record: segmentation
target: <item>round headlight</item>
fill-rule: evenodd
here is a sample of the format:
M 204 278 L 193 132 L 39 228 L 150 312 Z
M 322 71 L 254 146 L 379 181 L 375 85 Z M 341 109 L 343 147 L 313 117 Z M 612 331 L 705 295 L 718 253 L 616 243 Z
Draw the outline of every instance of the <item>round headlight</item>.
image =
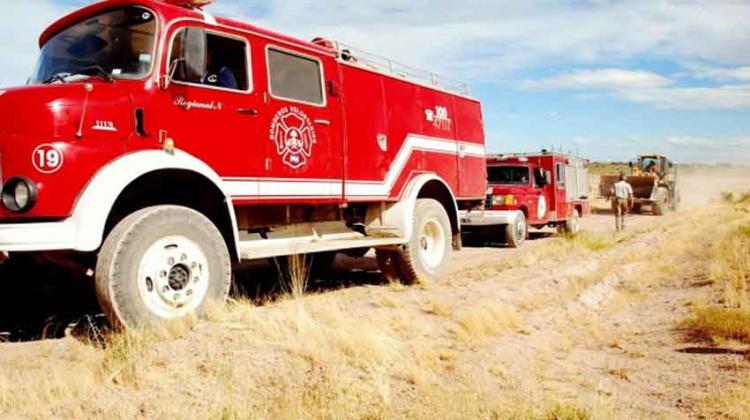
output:
M 14 191 L 14 195 L 15 203 L 19 208 L 24 208 L 28 205 L 30 197 L 30 190 L 28 185 L 23 182 L 19 182 L 16 186 Z
M 2 202 L 5 207 L 12 212 L 21 213 L 28 211 L 36 204 L 37 196 L 37 188 L 34 182 L 27 178 L 12 178 L 3 185 L 2 192 Z

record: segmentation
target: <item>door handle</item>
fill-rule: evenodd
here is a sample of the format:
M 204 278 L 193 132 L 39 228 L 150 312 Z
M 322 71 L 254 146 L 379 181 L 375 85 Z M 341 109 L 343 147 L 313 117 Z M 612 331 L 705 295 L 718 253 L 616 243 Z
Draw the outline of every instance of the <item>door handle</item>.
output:
M 237 108 L 237 112 L 243 115 L 252 116 L 256 116 L 260 113 L 257 109 L 247 108 L 239 108 L 238 110 Z

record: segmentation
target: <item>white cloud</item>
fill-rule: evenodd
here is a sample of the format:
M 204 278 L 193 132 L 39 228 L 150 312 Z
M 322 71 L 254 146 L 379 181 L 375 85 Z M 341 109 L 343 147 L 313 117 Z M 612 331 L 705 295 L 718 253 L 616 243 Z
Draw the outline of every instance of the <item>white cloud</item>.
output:
M 677 87 L 650 89 L 639 89 L 618 91 L 614 93 L 617 97 L 634 102 L 650 104 L 660 108 L 697 110 L 704 109 L 738 109 L 750 107 L 750 84 L 744 85 L 730 85 L 715 87 L 698 87 L 692 88 Z
M 38 37 L 47 25 L 64 14 L 67 8 L 56 6 L 47 0 L 35 0 L 31 1 L 20 1 L 14 2 L 10 12 L 0 14 L 0 27 L 3 31 L 3 35 L 0 39 L 0 49 L 3 59 L 3 64 L 0 68 L 0 86 L 14 86 L 23 84 L 31 74 L 38 55 Z
M 703 138 L 687 136 L 670 136 L 665 139 L 666 142 L 673 145 L 682 146 L 710 147 L 715 147 L 721 145 L 714 140 Z
M 633 89 L 646 89 L 663 87 L 672 84 L 671 80 L 653 72 L 608 68 L 610 69 L 581 70 L 565 73 L 552 77 L 539 80 L 528 80 L 523 83 L 524 88 L 535 90 L 557 89 L 570 90 L 610 90 Z
M 449 70 L 453 75 L 487 78 L 515 69 L 559 63 L 588 64 L 611 60 L 626 60 L 645 56 L 687 61 L 705 61 L 719 63 L 750 63 L 746 47 L 750 42 L 746 16 L 750 16 L 750 3 L 730 1 L 655 2 L 651 0 L 636 0 L 625 2 L 569 2 L 542 0 L 521 2 L 506 0 L 474 0 L 466 2 L 443 0 L 387 0 L 376 2 L 368 0 L 339 0 L 322 3 L 314 0 L 284 1 L 222 0 L 210 10 L 239 17 L 244 13 L 247 20 L 307 39 L 320 34 L 419 66 Z
M 611 69 L 579 70 L 560 74 L 555 76 L 538 80 L 525 80 L 522 85 L 525 89 L 538 90 L 584 90 L 588 96 L 595 92 L 603 92 L 611 96 L 632 102 L 648 104 L 660 108 L 697 110 L 706 109 L 740 109 L 750 107 L 750 84 L 736 84 L 702 87 L 684 87 L 676 86 L 673 80 L 653 72 L 610 68 Z
M 699 79 L 705 79 L 723 82 L 732 81 L 750 82 L 750 66 L 730 67 L 721 67 L 693 64 L 686 64 L 685 67 L 689 69 L 693 77 Z

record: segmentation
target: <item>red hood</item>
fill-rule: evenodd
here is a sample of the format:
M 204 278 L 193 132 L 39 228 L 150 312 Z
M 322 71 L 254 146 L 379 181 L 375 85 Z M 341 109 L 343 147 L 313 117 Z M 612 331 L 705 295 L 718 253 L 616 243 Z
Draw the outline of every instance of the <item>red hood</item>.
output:
M 0 136 L 43 136 L 46 140 L 61 139 L 70 140 L 77 132 L 86 95 L 85 83 L 70 83 L 68 84 L 36 85 L 0 90 Z M 86 125 L 92 125 L 98 114 L 107 113 L 111 121 L 113 112 L 121 115 L 120 119 L 130 114 L 129 95 L 123 95 L 123 89 L 115 84 L 92 82 L 93 90 L 89 95 Z
M 492 191 L 492 195 L 505 195 L 510 194 L 517 195 L 526 194 L 531 193 L 532 187 L 524 185 L 508 185 L 494 184 L 490 184 L 489 187 Z

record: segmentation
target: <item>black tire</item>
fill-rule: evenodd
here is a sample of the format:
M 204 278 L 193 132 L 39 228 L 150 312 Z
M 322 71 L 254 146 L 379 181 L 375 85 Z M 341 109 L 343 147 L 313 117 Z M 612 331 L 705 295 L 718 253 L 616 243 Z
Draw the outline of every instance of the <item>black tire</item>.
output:
M 672 211 L 677 211 L 679 207 L 680 200 L 679 191 L 675 191 L 673 196 L 669 204 L 669 209 Z
M 564 223 L 563 228 L 565 233 L 571 235 L 577 235 L 580 231 L 580 214 L 578 210 L 574 209 L 568 219 Z
M 376 260 L 379 268 L 382 274 L 389 283 L 396 283 L 401 281 L 401 277 L 399 265 L 400 256 L 398 251 L 378 249 L 376 252 Z
M 519 213 L 519 215 L 514 222 L 507 225 L 505 225 L 504 232 L 505 240 L 508 246 L 512 248 L 520 248 L 525 242 L 528 236 L 528 225 L 524 213 Z
M 657 190 L 654 202 L 652 204 L 652 213 L 657 216 L 661 216 L 664 215 L 665 211 L 668 207 L 668 199 L 669 193 L 667 189 L 663 187 L 659 187 Z
M 220 232 L 210 220 L 200 213 L 188 208 L 176 206 L 156 206 L 143 209 L 128 216 L 111 231 L 100 250 L 96 273 L 96 291 L 99 302 L 110 323 L 117 329 L 158 326 L 168 321 L 193 315 L 202 316 L 210 304 L 223 304 L 228 296 L 232 280 L 231 262 L 227 246 Z
M 390 266 L 394 266 L 402 283 L 407 285 L 434 282 L 446 275 L 452 254 L 452 233 L 450 221 L 446 210 L 438 201 L 431 199 L 418 199 L 415 205 L 412 234 L 408 242 L 393 254 L 380 256 L 378 260 L 383 259 L 387 270 L 392 270 Z M 386 277 L 393 274 L 383 272 Z

